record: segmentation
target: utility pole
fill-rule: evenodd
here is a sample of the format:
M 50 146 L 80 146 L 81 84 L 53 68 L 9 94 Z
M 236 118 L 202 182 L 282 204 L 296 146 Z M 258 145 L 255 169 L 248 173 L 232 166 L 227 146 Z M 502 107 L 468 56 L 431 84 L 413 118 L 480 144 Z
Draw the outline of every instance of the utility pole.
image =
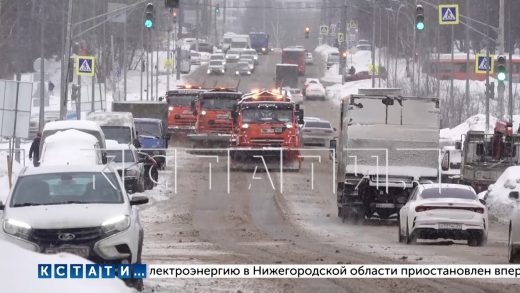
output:
M 179 2 L 178 15 L 177 27 L 176 46 L 176 57 L 175 61 L 176 71 L 176 80 L 180 80 L 181 74 L 180 70 L 181 54 L 181 49 L 179 41 L 182 35 L 182 30 L 184 14 L 184 6 L 182 1 Z
M 170 70 L 171 66 L 170 59 L 171 46 L 170 48 L 171 36 L 172 16 L 173 10 L 168 14 L 167 21 L 167 57 L 166 61 L 168 65 L 166 68 L 167 87 L 167 91 L 171 90 L 170 89 Z
M 378 70 L 375 71 L 378 73 L 378 87 L 381 88 L 381 76 L 380 72 L 381 64 L 382 42 L 382 12 L 381 5 L 378 9 L 379 15 L 378 14 L 379 24 L 379 42 L 378 61 L 378 66 L 377 64 Z
M 504 28 L 505 18 L 505 0 L 500 0 L 499 3 L 499 18 L 498 37 L 497 41 L 498 53 L 500 54 L 504 54 L 505 42 L 505 32 Z M 508 8 L 511 9 L 511 8 L 512 7 Z
M 41 132 L 43 130 L 45 119 L 44 121 L 45 110 L 44 112 L 45 104 L 45 73 L 44 63 L 45 65 L 44 58 L 44 40 L 45 22 L 45 18 L 44 9 L 45 5 L 40 1 L 40 22 L 41 20 L 40 27 L 40 87 L 39 120 L 39 131 Z
M 508 84 L 508 88 L 509 100 L 508 111 L 510 122 L 513 122 L 514 98 L 513 95 L 513 64 L 512 60 L 514 48 L 512 39 L 511 34 L 511 28 L 512 30 L 511 23 L 512 19 L 511 18 L 511 13 L 512 7 L 511 9 L 512 0 L 509 0 L 508 19 L 508 38 L 509 44 L 508 49 L 509 53 L 508 62 L 509 60 L 508 79 L 509 77 Z
M 449 105 L 449 109 L 453 109 L 454 103 L 454 79 L 453 77 L 454 69 L 452 66 L 450 69 L 450 88 Z M 455 47 L 454 42 L 454 27 L 452 24 L 451 29 L 451 44 L 450 42 L 451 48 L 451 64 L 454 64 L 454 51 Z M 451 122 L 451 120 L 449 117 L 448 121 Z
M 375 88 L 375 43 L 376 37 L 375 39 L 376 23 L 376 0 L 372 0 L 373 11 L 372 14 L 372 38 L 371 55 L 372 71 L 371 78 L 372 84 L 372 88 Z
M 122 49 L 123 55 L 123 75 L 124 80 L 123 93 L 123 98 L 125 102 L 127 98 L 127 51 L 126 53 L 127 47 L 127 14 L 125 10 L 125 21 L 123 25 L 123 51 Z M 93 80 L 93 89 L 94 87 L 94 78 Z M 94 110 L 94 106 L 93 109 L 91 110 Z
M 465 93 L 463 105 L 468 105 L 469 101 L 470 84 L 469 80 L 469 76 L 471 73 L 471 68 L 470 66 L 466 66 L 466 74 Z M 469 42 L 470 44 L 470 34 L 469 29 L 466 25 L 465 28 L 465 33 L 466 55 L 466 64 L 470 64 L 470 47 Z M 469 4 L 469 0 L 465 0 L 465 9 L 467 14 L 471 17 L 471 9 Z M 463 116 L 465 116 L 463 112 L 461 112 L 459 118 L 460 116 L 458 123 L 462 122 Z M 464 111 L 465 107 L 461 107 L 461 111 Z M 468 24 L 471 25 L 471 20 L 468 20 Z
M 60 100 L 60 118 L 63 119 L 65 118 L 67 111 L 67 102 L 68 70 L 68 64 L 70 61 L 71 26 L 72 18 L 72 9 L 73 1 L 69 0 L 68 3 L 67 17 L 67 21 L 65 37 L 65 46 L 63 49 L 64 54 L 63 59 L 61 70 Z
M 150 67 L 150 72 L 149 70 L 150 76 L 150 100 L 153 100 L 154 98 L 154 83 L 153 78 L 154 64 L 153 49 L 154 51 L 153 40 L 153 35 L 152 30 L 149 30 L 149 37 L 150 57 L 150 63 L 149 61 Z
M 226 22 L 227 6 L 227 0 L 223 0 L 223 17 L 222 32 L 225 33 L 226 31 Z M 265 28 L 264 29 L 265 31 Z
M 340 27 L 340 28 L 337 30 L 343 34 L 343 41 L 340 45 L 340 60 L 341 60 L 339 68 L 339 73 L 342 77 L 342 83 L 344 83 L 343 73 L 344 75 L 346 68 L 346 58 L 348 57 L 343 57 L 343 54 L 345 54 L 347 46 L 346 45 L 346 33 L 347 11 L 347 5 L 346 0 L 344 0 L 343 7 L 342 7 Z

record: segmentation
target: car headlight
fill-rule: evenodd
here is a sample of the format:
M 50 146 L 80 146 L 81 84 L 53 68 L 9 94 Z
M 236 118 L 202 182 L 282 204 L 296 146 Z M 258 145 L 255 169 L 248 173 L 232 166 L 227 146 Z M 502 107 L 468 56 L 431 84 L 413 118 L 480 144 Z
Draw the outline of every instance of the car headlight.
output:
M 225 70 L 223 69 L 220 70 L 222 71 L 220 72 L 225 73 Z
M 205 116 L 207 113 L 207 112 L 203 110 L 202 112 L 201 110 L 201 115 Z
M 262 48 L 262 51 L 265 52 L 266 50 L 266 48 Z
M 103 230 L 106 234 L 111 234 L 123 231 L 129 228 L 130 224 L 130 220 L 129 216 L 125 215 L 122 215 L 115 217 L 107 220 L 103 222 L 101 226 Z
M 258 56 L 254 56 L 254 59 L 255 61 L 258 60 Z
M 134 169 L 125 169 L 125 176 L 130 176 L 137 177 L 139 174 L 138 170 Z
M 293 127 L 292 123 L 287 123 L 286 126 L 288 128 L 293 128 Z
M 208 69 L 207 72 L 207 74 L 210 74 L 211 72 L 212 71 Z
M 251 71 L 248 71 L 247 74 L 250 75 L 251 73 Z
M 238 71 L 237 70 L 235 74 L 238 75 L 241 73 Z
M 14 219 L 8 219 L 3 222 L 3 229 L 5 233 L 14 236 L 26 239 L 28 238 L 31 228 L 32 227 L 28 224 Z
M 171 105 L 168 109 L 169 111 L 173 111 L 174 107 L 172 106 Z
M 242 127 L 242 129 L 248 129 L 249 128 L 249 124 L 243 124 Z

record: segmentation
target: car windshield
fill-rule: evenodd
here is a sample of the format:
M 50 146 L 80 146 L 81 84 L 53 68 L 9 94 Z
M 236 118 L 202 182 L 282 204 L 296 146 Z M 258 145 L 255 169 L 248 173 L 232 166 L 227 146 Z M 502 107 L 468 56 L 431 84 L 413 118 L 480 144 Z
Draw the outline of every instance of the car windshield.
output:
M 35 205 L 83 204 L 106 203 L 123 203 L 123 195 L 119 185 L 115 174 L 110 172 L 68 172 L 66 173 L 38 174 L 38 175 L 23 176 L 18 179 L 11 198 L 10 207 L 19 207 Z
M 159 137 L 161 136 L 161 127 L 159 123 L 153 122 L 149 122 L 137 121 L 135 122 L 137 131 L 139 135 L 145 135 Z
M 122 143 L 127 144 L 132 142 L 131 139 L 131 132 L 129 127 L 125 126 L 103 126 L 101 127 L 104 133 L 107 140 L 114 140 L 118 142 L 118 143 Z
M 304 126 L 305 128 L 309 127 L 310 128 L 322 128 L 331 129 L 331 127 L 330 123 L 326 122 L 323 122 L 314 121 L 310 122 L 306 122 Z
M 260 123 L 279 122 L 283 122 L 287 123 L 292 121 L 292 110 L 286 109 L 245 109 L 242 113 L 242 118 L 244 123 Z
M 448 198 L 467 199 L 476 200 L 477 198 L 476 194 L 470 190 L 466 189 L 456 188 L 441 188 L 439 193 L 439 187 L 431 188 L 426 189 L 421 193 L 420 197 L 424 199 L 444 198 Z
M 107 156 L 112 157 L 113 157 L 113 162 L 120 163 L 134 163 L 136 162 L 136 158 L 134 156 L 133 152 L 129 149 L 121 149 L 117 150 L 108 150 L 107 152 Z
M 248 70 L 249 68 L 249 64 L 247 63 L 240 63 L 236 66 L 240 69 L 243 69 Z
M 234 55 L 238 55 L 241 53 L 238 51 L 231 50 L 227 53 L 230 54 Z
M 223 63 L 220 61 L 210 61 L 209 65 L 212 66 L 221 66 Z
M 207 110 L 232 110 L 234 106 L 237 102 L 235 99 L 221 98 L 223 97 L 217 98 L 209 98 L 205 97 L 201 102 L 202 109 Z
M 169 97 L 167 98 L 169 106 L 174 106 L 189 107 L 191 106 L 191 102 L 195 100 L 196 96 L 197 95 L 175 95 L 171 96 L 167 96 Z

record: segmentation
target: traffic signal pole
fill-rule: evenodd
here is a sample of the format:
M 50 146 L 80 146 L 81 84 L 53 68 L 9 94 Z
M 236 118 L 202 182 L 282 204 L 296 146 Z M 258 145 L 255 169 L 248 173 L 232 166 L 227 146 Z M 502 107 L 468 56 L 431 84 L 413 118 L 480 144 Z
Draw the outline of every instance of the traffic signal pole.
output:
M 375 88 L 375 43 L 376 37 L 375 39 L 376 23 L 376 1 L 374 0 L 372 2 L 372 11 L 373 9 L 372 16 L 372 37 L 371 54 L 372 72 L 371 76 L 372 88 Z
M 181 52 L 180 43 L 179 41 L 182 35 L 183 18 L 184 10 L 183 3 L 182 0 L 179 4 L 178 13 L 177 31 L 176 40 L 176 56 L 175 60 L 176 72 L 176 80 L 180 80 L 181 74 L 180 69 Z
M 60 89 L 61 87 L 60 96 L 60 118 L 63 119 L 65 118 L 67 111 L 67 96 L 68 76 L 67 71 L 68 73 L 68 64 L 70 61 L 70 53 L 71 33 L 72 9 L 73 1 L 69 0 L 68 3 L 67 20 L 65 40 L 63 51 L 64 54 L 61 69 L 61 82 Z

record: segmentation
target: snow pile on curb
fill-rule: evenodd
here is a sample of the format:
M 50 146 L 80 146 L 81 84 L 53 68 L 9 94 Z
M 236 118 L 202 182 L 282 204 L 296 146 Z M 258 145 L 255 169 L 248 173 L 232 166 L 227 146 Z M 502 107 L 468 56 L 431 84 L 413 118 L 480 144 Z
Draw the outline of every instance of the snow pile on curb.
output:
M 357 81 L 349 82 L 343 85 L 339 84 L 333 85 L 326 88 L 326 95 L 336 103 L 338 104 L 341 102 L 342 98 L 352 94 L 357 94 L 359 89 L 371 88 L 371 80 L 361 80 Z
M 4 204 L 6 199 L 9 192 L 9 183 L 7 165 L 7 153 L 5 152 L 0 152 L 0 199 Z M 21 167 L 15 160 L 13 163 L 13 177 L 12 181 L 14 182 L 16 175 L 20 171 Z
M 472 116 L 462 123 L 450 129 L 450 128 L 441 129 L 440 134 L 440 140 L 445 143 L 453 145 L 456 141 L 460 141 L 462 136 L 469 131 L 485 131 L 485 114 L 479 114 Z M 513 133 L 516 133 L 520 125 L 520 115 L 513 115 Z M 489 123 L 489 131 L 492 132 L 498 119 L 494 116 L 490 116 Z
M 27 250 L 1 239 L 0 240 L 0 258 L 2 261 L 0 268 L 0 275 L 5 276 L 2 281 L 2 288 L 4 292 L 76 292 L 80 293 L 87 292 L 94 292 L 98 293 L 107 292 L 137 292 L 126 286 L 123 281 L 117 278 L 111 279 L 96 279 L 94 280 L 82 278 L 75 279 L 71 278 L 57 279 L 37 279 L 38 264 L 91 264 L 93 263 L 78 256 L 66 253 L 62 253 L 54 255 L 42 254 Z M 17 270 L 13 275 L 13 269 Z
M 497 218 L 497 220 L 503 223 L 508 223 L 510 219 L 512 212 L 517 204 L 508 198 L 511 191 L 520 191 L 520 166 L 512 166 L 504 171 L 504 178 L 508 179 L 501 182 L 497 182 L 494 187 L 492 191 L 486 200 L 486 205 L 488 209 L 489 214 Z

